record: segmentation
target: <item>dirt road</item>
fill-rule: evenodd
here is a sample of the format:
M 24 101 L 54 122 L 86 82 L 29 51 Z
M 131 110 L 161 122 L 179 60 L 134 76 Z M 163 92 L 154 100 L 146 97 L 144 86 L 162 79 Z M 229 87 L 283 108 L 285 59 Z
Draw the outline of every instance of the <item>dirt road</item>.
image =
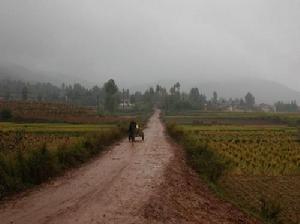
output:
M 144 143 L 138 142 L 132 145 L 126 139 L 119 143 L 90 163 L 76 170 L 70 171 L 65 175 L 26 194 L 6 202 L 0 206 L 0 224 L 12 223 L 17 224 L 66 223 L 118 223 L 122 224 L 137 223 L 255 223 L 234 207 L 217 199 L 186 166 L 181 153 L 177 151 L 177 146 L 171 143 L 165 135 L 163 126 L 159 119 L 159 115 L 157 111 L 151 118 L 145 131 L 146 138 Z

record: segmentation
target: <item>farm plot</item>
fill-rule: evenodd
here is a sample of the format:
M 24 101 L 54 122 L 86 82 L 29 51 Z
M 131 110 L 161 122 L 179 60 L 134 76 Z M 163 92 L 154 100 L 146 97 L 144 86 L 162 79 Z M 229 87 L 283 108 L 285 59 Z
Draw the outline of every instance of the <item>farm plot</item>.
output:
M 233 173 L 240 174 L 262 175 L 260 174 L 273 175 L 296 174 L 299 172 L 300 164 L 300 145 L 298 141 L 297 130 L 293 128 L 281 126 L 272 127 L 264 126 L 245 126 L 247 127 L 229 126 L 193 127 L 183 126 L 183 130 L 190 135 L 195 135 L 199 142 L 208 144 L 208 146 L 221 155 L 225 159 L 230 160 L 233 167 Z
M 257 214 L 269 221 L 275 223 L 280 220 L 284 223 L 299 223 L 300 219 L 300 146 L 298 131 L 296 128 L 284 126 L 265 125 L 177 125 L 176 128 L 184 138 L 189 139 L 187 145 L 192 141 L 194 145 L 204 146 L 216 154 L 219 160 L 226 164 L 226 171 L 218 180 L 217 185 L 224 194 L 226 198 L 252 213 Z
M 187 124 L 210 125 L 215 125 L 219 124 L 226 125 L 234 125 L 232 124 L 239 125 L 279 125 L 286 124 L 295 126 L 296 125 L 300 125 L 300 113 L 275 113 L 253 112 L 206 112 L 193 111 L 168 115 L 164 118 L 169 122 L 175 122 L 179 124 Z
M 25 122 L 29 123 L 31 122 L 62 123 L 69 122 L 67 123 L 86 124 L 96 124 L 111 123 L 113 124 L 120 121 L 126 121 L 128 118 L 124 116 L 101 116 L 97 115 L 96 107 L 83 107 L 75 106 L 70 104 L 56 103 L 39 102 L 29 101 L 0 101 L 0 110 L 7 109 L 11 111 L 13 117 L 9 120 L 20 122 Z
M 8 194 L 15 192 L 36 184 L 39 184 L 51 177 L 57 175 L 67 168 L 76 166 L 84 162 L 102 150 L 106 146 L 112 143 L 122 137 L 124 132 L 121 127 L 115 124 L 100 124 L 94 125 L 64 124 L 42 123 L 44 124 L 29 123 L 25 124 L 9 123 L 0 123 L 0 199 Z

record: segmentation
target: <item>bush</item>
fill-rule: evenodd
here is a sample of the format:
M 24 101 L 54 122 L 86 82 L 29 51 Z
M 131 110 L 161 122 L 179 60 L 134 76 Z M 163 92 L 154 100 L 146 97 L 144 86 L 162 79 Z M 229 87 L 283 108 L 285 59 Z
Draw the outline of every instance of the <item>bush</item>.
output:
M 190 164 L 199 174 L 212 183 L 216 183 L 222 175 L 228 166 L 226 162 L 222 161 L 213 151 L 208 148 L 207 144 L 202 143 L 197 141 L 197 139 L 184 133 L 182 129 L 177 127 L 176 124 L 169 124 L 167 127 L 168 132 L 175 140 L 183 145 L 186 151 L 187 160 Z
M 64 169 L 77 166 L 82 163 L 86 161 L 91 156 L 87 150 L 80 144 L 76 144 L 78 145 L 63 145 L 59 147 L 56 153 L 56 155 L 58 159 L 59 165 L 62 168 L 60 169 Z
M 26 167 L 27 171 L 28 179 L 23 180 L 23 182 L 31 184 L 39 184 L 51 177 L 55 175 L 57 170 L 56 167 L 54 155 L 51 154 L 48 149 L 46 145 L 47 144 L 42 145 L 42 146 L 35 150 L 30 151 L 28 154 L 26 160 L 25 158 L 26 163 Z
M 4 121 L 8 121 L 12 119 L 13 117 L 11 110 L 9 109 L 4 108 L 4 110 L 3 108 L 0 112 L 0 119 Z
M 261 198 L 260 201 L 261 205 L 260 212 L 261 216 L 267 223 L 274 224 L 280 224 L 281 222 L 279 218 L 279 217 L 281 210 L 280 204 L 274 201 L 270 200 L 266 200 L 265 198 Z
M 225 163 L 221 162 L 217 157 L 212 151 L 208 149 L 206 145 L 197 145 L 199 146 L 192 147 L 188 147 L 186 151 L 187 151 L 187 157 L 191 164 L 194 169 L 201 175 L 211 182 L 216 183 L 220 177 L 221 177 L 224 172 L 226 168 Z
M 176 141 L 180 141 L 183 138 L 184 134 L 183 130 L 178 128 L 177 129 L 176 123 L 171 123 L 167 125 L 167 130 L 170 136 L 174 138 Z
M 0 153 L 0 198 L 4 196 L 7 191 L 8 187 L 9 189 L 10 178 L 7 171 L 8 171 L 7 163 L 4 157 Z

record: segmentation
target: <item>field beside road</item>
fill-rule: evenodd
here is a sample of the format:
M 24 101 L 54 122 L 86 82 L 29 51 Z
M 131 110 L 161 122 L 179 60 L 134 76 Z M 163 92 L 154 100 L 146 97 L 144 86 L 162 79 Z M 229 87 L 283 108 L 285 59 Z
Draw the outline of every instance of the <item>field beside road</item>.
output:
M 71 124 L 37 123 L 18 123 L 0 122 L 0 152 L 7 151 L 16 151 L 20 147 L 22 147 L 22 150 L 30 150 L 35 148 L 41 145 L 47 144 L 48 147 L 52 148 L 56 148 L 62 144 L 69 144 L 81 140 L 88 135 L 93 134 L 105 133 L 118 128 L 117 124 L 97 124 L 93 125 L 89 124 Z
M 5 109 L 11 111 L 11 116 L 10 120 L 18 122 L 33 123 L 64 123 L 87 124 L 101 124 L 116 123 L 121 121 L 125 121 L 131 117 L 129 113 L 127 116 L 117 116 L 98 114 L 96 107 L 88 107 L 78 106 L 70 104 L 64 103 L 51 103 L 47 102 L 25 101 L 4 101 L 0 100 L 0 111 Z
M 293 125 L 300 118 L 300 114 L 284 114 L 228 113 L 198 113 L 200 114 L 176 115 L 163 117 L 168 124 L 169 133 L 182 144 L 186 150 L 189 163 L 225 198 L 240 207 L 257 216 L 269 222 L 276 223 L 299 223 L 300 219 L 300 139 L 298 127 Z
M 12 193 L 18 192 L 43 182 L 52 177 L 59 175 L 68 168 L 77 166 L 83 163 L 125 135 L 127 123 L 130 117 L 122 117 L 116 116 L 110 117 L 98 116 L 89 108 L 77 107 L 68 105 L 51 103 L 40 103 L 32 102 L 26 103 L 22 102 L 4 102 L 0 103 L 0 109 L 9 110 L 11 117 L 4 122 L 0 122 L 0 199 Z M 56 120 L 61 123 L 55 123 Z
M 288 125 L 295 126 L 300 125 L 300 113 L 280 113 L 248 112 L 211 112 L 188 111 L 184 112 L 177 112 L 175 113 L 169 112 L 165 114 L 166 117 L 169 122 L 176 122 L 180 124 L 188 124 L 211 125 L 217 124 L 226 125 L 231 125 L 235 124 L 240 125 L 283 125 Z

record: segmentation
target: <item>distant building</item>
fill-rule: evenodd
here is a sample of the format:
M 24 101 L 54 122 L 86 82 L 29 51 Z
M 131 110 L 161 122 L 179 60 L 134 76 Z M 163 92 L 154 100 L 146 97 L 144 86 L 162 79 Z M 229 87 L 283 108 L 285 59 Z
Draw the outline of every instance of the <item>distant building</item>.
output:
M 273 106 L 267 104 L 263 103 L 259 105 L 258 108 L 260 111 L 265 112 L 275 112 L 276 111 L 274 106 Z
M 125 101 L 119 104 L 119 109 L 120 109 L 123 110 L 121 109 L 125 110 L 132 109 L 134 106 L 134 104 L 132 104 L 128 101 L 125 100 Z
M 228 112 L 245 112 L 245 110 L 241 108 L 240 108 L 237 106 L 231 106 L 233 105 L 225 107 L 224 106 L 223 111 Z
M 227 112 L 233 112 L 234 110 L 233 106 L 228 106 L 223 109 Z

